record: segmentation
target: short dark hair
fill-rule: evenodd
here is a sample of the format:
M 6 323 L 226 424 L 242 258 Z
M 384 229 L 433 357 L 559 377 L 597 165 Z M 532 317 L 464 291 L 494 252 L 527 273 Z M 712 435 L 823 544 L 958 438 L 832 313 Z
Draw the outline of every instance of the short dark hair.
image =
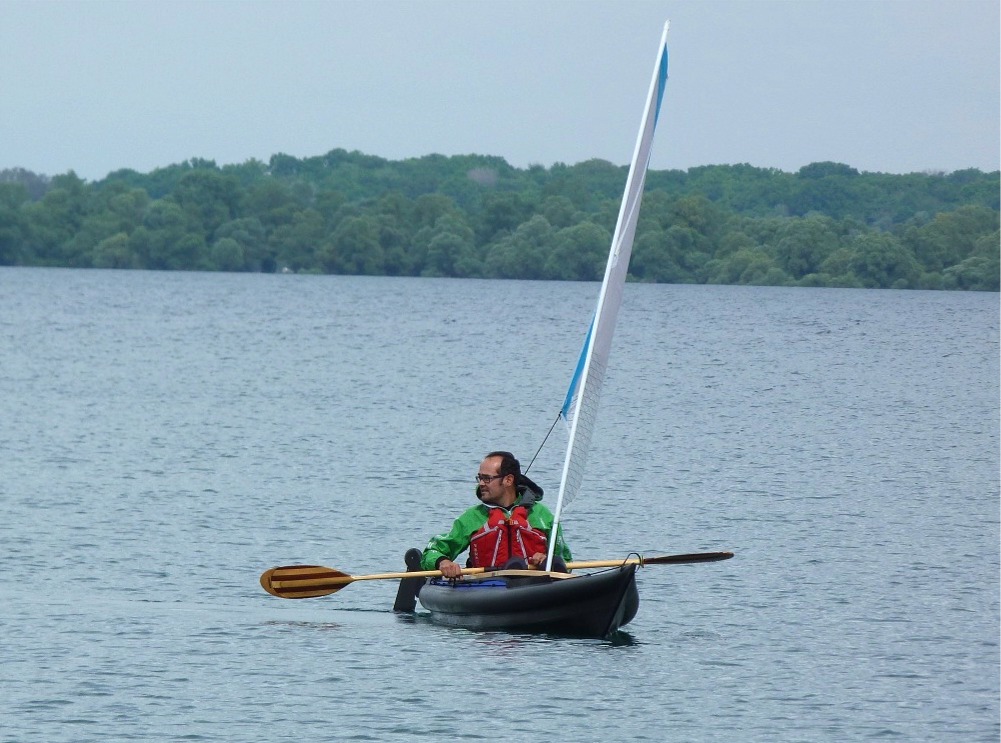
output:
M 515 475 L 516 485 L 520 478 L 521 473 L 520 464 L 511 452 L 505 451 L 494 451 L 487 454 L 485 458 L 501 457 L 501 461 L 498 473 L 503 476 L 510 475 Z

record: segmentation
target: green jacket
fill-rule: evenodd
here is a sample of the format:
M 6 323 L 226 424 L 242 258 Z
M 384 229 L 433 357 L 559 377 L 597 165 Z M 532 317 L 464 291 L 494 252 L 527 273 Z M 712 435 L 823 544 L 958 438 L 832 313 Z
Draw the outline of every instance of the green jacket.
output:
M 448 533 L 432 537 L 422 554 L 421 565 L 422 570 L 436 570 L 439 561 L 445 558 L 453 561 L 468 548 L 471 537 L 488 522 L 490 507 L 481 503 L 468 509 L 454 521 L 451 529 Z M 554 518 L 552 512 L 544 505 L 538 502 L 539 495 L 527 488 L 519 497 L 511 508 L 520 505 L 528 507 L 529 515 L 528 520 L 530 525 L 545 532 L 547 540 L 551 539 L 551 531 Z M 563 538 L 562 524 L 558 529 L 555 554 L 568 562 L 572 560 L 571 553 Z

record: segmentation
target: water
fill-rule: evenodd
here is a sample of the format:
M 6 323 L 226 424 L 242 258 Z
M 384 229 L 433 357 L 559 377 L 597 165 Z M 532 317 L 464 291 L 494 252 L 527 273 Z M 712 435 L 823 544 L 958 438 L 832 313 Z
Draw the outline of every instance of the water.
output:
M 556 416 L 597 293 L 595 284 L 0 269 L 0 503 L 2 665 L 0 741 L 367 741 L 535 739 L 601 741 L 996 741 L 999 736 L 999 369 L 998 294 L 631 285 L 627 288 L 584 490 L 567 512 L 566 532 L 577 559 L 731 549 L 738 555 L 728 562 L 641 570 L 639 615 L 615 643 L 452 630 L 391 613 L 395 584 L 364 581 L 317 600 L 280 601 L 259 589 L 258 574 L 271 565 L 312 561 L 357 574 L 401 570 L 403 551 L 446 527 L 472 499 L 472 474 L 485 451 L 508 447 L 528 461 Z M 564 437 L 558 428 L 531 472 L 554 496 Z

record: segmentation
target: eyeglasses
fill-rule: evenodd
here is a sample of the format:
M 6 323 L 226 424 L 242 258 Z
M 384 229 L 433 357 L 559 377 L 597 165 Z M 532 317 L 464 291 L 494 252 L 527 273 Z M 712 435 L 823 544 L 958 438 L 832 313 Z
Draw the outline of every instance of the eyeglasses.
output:
M 480 473 L 476 475 L 476 481 L 485 484 L 492 482 L 493 480 L 505 477 L 506 475 L 501 474 L 493 475 L 489 475 Z

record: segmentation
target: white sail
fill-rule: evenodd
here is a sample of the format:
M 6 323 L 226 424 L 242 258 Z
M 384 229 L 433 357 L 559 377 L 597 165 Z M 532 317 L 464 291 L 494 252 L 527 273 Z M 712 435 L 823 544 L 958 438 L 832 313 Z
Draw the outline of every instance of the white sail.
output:
M 655 130 L 667 80 L 668 59 L 667 38 L 669 24 L 665 24 L 649 91 L 631 163 L 594 316 L 561 412 L 570 428 L 569 438 L 555 511 L 552 533 L 555 537 L 564 507 L 576 496 L 582 479 L 618 312 L 621 303 Z M 551 565 L 557 540 L 550 539 L 547 567 Z

